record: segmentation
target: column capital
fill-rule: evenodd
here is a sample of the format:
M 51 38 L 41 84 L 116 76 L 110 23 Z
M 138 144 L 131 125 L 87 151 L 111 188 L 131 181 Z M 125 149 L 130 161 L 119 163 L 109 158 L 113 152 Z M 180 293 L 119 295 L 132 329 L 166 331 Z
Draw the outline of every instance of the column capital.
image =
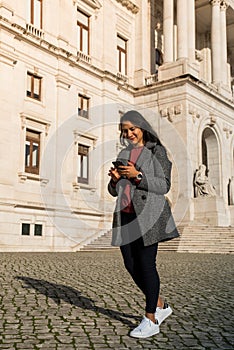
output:
M 218 6 L 216 5 L 220 6 L 221 2 L 221 0 L 210 0 L 211 5 L 214 6 Z
M 228 7 L 229 6 L 226 1 L 222 1 L 220 6 L 221 10 L 221 11 L 225 11 Z

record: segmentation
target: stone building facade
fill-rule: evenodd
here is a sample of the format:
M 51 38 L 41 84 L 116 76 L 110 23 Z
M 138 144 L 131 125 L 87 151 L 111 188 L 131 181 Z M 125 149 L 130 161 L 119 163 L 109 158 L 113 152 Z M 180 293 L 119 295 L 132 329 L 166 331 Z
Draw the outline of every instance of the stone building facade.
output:
M 0 0 L 0 110 L 0 151 L 1 159 L 0 182 L 0 250 L 35 251 L 74 251 L 79 249 L 82 245 L 110 228 L 114 202 L 107 192 L 108 170 L 120 147 L 118 123 L 120 115 L 131 108 L 139 109 L 154 126 L 166 147 L 173 163 L 173 187 L 168 195 L 177 223 L 185 225 L 195 225 L 234 226 L 234 207 L 233 192 L 234 170 L 234 109 L 233 88 L 234 66 L 234 1 L 208 0 L 56 0 Z M 206 178 L 215 189 L 215 196 L 198 196 L 194 182 L 196 171 L 202 163 L 206 166 Z

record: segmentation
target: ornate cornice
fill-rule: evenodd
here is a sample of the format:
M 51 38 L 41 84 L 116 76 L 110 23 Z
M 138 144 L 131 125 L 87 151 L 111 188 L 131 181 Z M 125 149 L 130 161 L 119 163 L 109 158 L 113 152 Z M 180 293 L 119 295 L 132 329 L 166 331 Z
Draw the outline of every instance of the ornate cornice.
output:
M 125 7 L 134 14 L 138 13 L 139 9 L 140 8 L 131 1 L 129 0 L 115 0 L 123 6 Z
M 86 4 L 94 9 L 100 9 L 101 7 L 101 3 L 97 0 L 84 0 L 82 1 L 86 3 Z M 82 5 L 80 0 L 73 0 L 73 4 L 76 5 Z

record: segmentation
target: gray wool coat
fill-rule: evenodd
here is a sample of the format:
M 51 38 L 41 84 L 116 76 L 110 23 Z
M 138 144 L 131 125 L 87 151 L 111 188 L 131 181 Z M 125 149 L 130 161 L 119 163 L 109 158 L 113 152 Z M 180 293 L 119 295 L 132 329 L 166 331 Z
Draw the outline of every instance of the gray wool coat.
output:
M 137 186 L 134 181 L 130 181 L 127 179 L 120 179 L 113 188 L 111 180 L 108 185 L 108 191 L 112 196 L 117 197 L 115 209 L 113 214 L 112 235 L 112 245 L 119 246 L 126 244 L 133 241 L 139 237 L 139 232 L 143 239 L 144 245 L 147 246 L 159 242 L 172 239 L 179 236 L 171 211 L 169 204 L 164 195 L 169 191 L 171 184 L 171 163 L 168 158 L 164 147 L 151 142 L 147 142 L 142 151 L 135 165 L 136 169 L 142 172 L 143 177 Z M 130 183 L 130 190 L 132 203 L 136 214 L 136 219 L 131 222 L 126 230 L 121 225 L 121 199 L 126 183 Z M 129 160 L 132 147 L 128 146 L 119 153 L 117 160 Z

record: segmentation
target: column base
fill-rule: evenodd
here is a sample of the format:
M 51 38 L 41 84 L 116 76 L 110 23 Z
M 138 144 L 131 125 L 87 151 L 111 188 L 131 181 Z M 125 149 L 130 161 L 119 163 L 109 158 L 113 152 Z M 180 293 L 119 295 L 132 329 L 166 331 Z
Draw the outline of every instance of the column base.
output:
M 222 197 L 200 197 L 198 198 L 194 198 L 194 222 L 205 225 L 222 226 L 228 226 L 231 224 L 230 215 L 230 211 L 226 209 L 226 206 Z
M 199 78 L 199 64 L 196 62 L 190 62 L 187 58 L 183 58 L 176 61 L 177 62 L 166 63 L 159 67 L 158 74 L 158 81 L 167 80 L 169 79 L 178 77 L 185 74 L 190 74 L 196 77 L 197 78 Z
M 230 216 L 231 220 L 230 225 L 233 226 L 234 226 L 234 205 L 230 205 L 232 206 L 229 206 Z
M 139 69 L 134 72 L 134 85 L 138 87 L 144 86 L 145 84 L 145 77 L 149 76 L 149 72 L 143 69 Z

